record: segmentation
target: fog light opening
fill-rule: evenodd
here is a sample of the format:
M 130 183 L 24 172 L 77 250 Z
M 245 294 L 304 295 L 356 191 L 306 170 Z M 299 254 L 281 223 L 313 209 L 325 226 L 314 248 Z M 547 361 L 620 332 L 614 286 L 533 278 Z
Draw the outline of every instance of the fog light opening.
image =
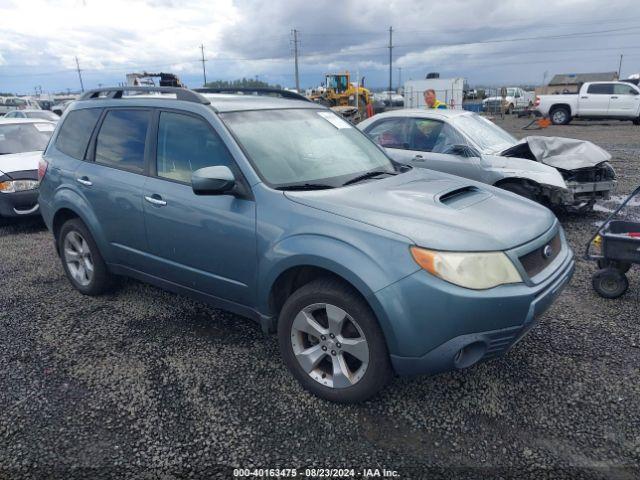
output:
M 467 345 L 457 352 L 454 358 L 454 364 L 456 368 L 461 369 L 470 367 L 479 361 L 483 356 L 486 350 L 486 343 L 478 341 Z

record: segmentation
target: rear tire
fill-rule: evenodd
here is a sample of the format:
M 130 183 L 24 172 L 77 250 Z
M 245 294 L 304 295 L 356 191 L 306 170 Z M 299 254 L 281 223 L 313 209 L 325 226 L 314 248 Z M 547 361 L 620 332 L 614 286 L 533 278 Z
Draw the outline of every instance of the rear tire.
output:
M 352 287 L 335 279 L 318 279 L 307 284 L 294 292 L 286 301 L 279 316 L 278 327 L 278 337 L 282 357 L 289 370 L 305 389 L 322 399 L 342 403 L 356 403 L 366 400 L 381 390 L 393 376 L 385 339 L 375 316 L 368 305 Z
M 595 291 L 601 296 L 605 298 L 612 299 L 620 297 L 627 291 L 629 284 L 626 275 L 614 268 L 609 267 L 597 271 L 592 278 L 592 284 Z
M 93 238 L 85 224 L 77 217 L 64 223 L 60 230 L 57 241 L 57 245 L 65 272 L 73 287 L 83 294 L 91 296 L 99 295 L 109 290 L 114 285 L 114 277 L 109 271 Z
M 568 124 L 571 120 L 571 113 L 567 107 L 556 107 L 551 110 L 550 115 L 551 122 L 555 125 L 564 125 Z
M 640 117 L 635 119 L 633 121 L 634 126 L 635 125 L 640 125 Z

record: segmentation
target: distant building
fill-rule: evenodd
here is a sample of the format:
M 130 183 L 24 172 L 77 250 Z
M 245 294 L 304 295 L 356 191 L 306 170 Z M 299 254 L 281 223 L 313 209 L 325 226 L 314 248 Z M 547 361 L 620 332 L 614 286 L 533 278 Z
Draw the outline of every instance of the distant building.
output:
M 598 72 L 596 73 L 584 73 L 558 74 L 553 77 L 547 85 L 536 89 L 536 94 L 552 94 L 577 93 L 583 83 L 587 82 L 604 81 L 617 81 L 619 78 L 617 72 Z

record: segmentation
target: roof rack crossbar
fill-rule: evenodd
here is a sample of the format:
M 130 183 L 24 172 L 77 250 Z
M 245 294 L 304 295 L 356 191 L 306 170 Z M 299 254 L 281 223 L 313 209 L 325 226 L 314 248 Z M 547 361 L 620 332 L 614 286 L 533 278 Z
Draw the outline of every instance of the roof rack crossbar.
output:
M 282 98 L 307 101 L 311 101 L 308 98 L 298 93 L 293 91 L 269 87 L 205 87 L 203 88 L 195 88 L 194 91 L 200 93 L 227 93 L 234 94 L 257 95 L 274 95 Z
M 118 99 L 122 98 L 125 92 L 160 93 L 175 94 L 177 100 L 179 100 L 208 105 L 210 102 L 208 99 L 196 92 L 187 88 L 173 87 L 139 86 L 123 86 L 119 87 L 114 87 L 102 88 L 90 90 L 81 95 L 78 101 L 104 98 L 105 99 Z

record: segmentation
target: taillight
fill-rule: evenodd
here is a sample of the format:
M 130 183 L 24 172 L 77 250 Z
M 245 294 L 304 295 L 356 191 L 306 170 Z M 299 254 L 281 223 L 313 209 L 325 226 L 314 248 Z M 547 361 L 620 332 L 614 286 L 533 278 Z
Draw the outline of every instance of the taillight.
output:
M 41 183 L 46 173 L 48 167 L 48 163 L 42 156 L 39 161 L 38 170 L 38 179 Z

